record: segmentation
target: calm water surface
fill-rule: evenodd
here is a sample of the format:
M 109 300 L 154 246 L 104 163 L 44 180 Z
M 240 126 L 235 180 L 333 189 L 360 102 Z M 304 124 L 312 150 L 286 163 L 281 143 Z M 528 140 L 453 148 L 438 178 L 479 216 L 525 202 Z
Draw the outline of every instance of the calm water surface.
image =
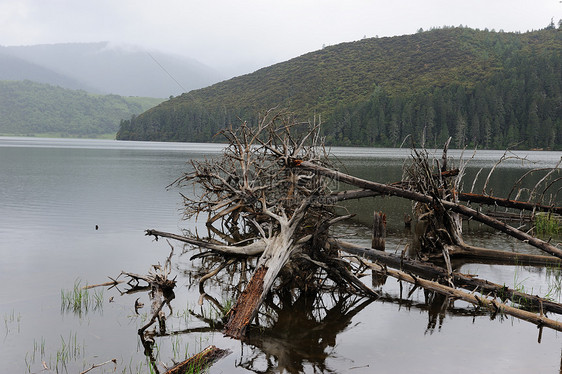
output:
M 95 284 L 116 276 L 123 270 L 144 275 L 152 264 L 163 263 L 171 247 L 164 241 L 156 242 L 143 235 L 146 228 L 177 232 L 185 228 L 195 230 L 195 223 L 181 220 L 181 198 L 177 189 L 166 190 L 166 186 L 188 169 L 187 160 L 217 156 L 221 151 L 220 145 L 19 138 L 0 138 L 0 323 L 0 372 L 37 373 L 43 369 L 42 361 L 60 372 L 78 373 L 94 364 L 117 358 L 117 373 L 149 373 L 136 331 L 144 323 L 148 307 L 138 316 L 132 307 L 136 298 L 148 304 L 147 294 L 122 295 L 115 289 L 103 291 L 101 304 L 80 314 L 61 309 L 61 290 L 70 290 L 76 282 Z M 216 373 L 284 371 L 288 372 L 413 373 L 484 372 L 559 373 L 562 341 L 559 333 L 545 329 L 539 345 L 536 326 L 517 320 L 490 316 L 458 301 L 447 306 L 438 298 L 427 300 L 422 291 L 416 291 L 408 297 L 409 287 L 404 285 L 402 299 L 397 281 L 387 280 L 381 291 L 386 296 L 371 303 L 362 300 L 330 305 L 331 312 L 312 320 L 300 311 L 310 307 L 304 299 L 295 301 L 294 308 L 282 311 L 278 328 L 264 333 L 260 340 L 244 344 L 204 330 L 158 338 L 159 360 L 169 365 L 211 344 L 233 352 L 210 369 Z M 401 180 L 401 167 L 410 150 L 336 148 L 332 151 L 342 161 L 340 169 L 381 183 Z M 368 220 L 373 209 L 385 211 L 389 217 L 389 250 L 400 250 L 410 239 L 401 222 L 404 212 L 411 208 L 408 201 L 378 198 L 349 203 L 350 209 L 359 212 L 357 222 L 338 228 L 338 234 L 360 243 L 369 244 Z M 171 330 L 204 327 L 196 318 L 181 315 L 188 308 L 204 313 L 211 312 L 208 305 L 199 306 L 197 288 L 192 285 L 189 272 L 194 269 L 189 254 L 180 255 L 182 246 L 176 245 L 173 274 L 178 276 L 174 313 L 169 319 Z M 525 284 L 526 290 L 543 295 L 559 283 L 559 273 L 532 268 L 503 267 L 473 264 L 460 269 L 509 286 Z M 552 152 L 527 152 L 520 155 L 536 162 L 531 166 L 513 158 L 502 164 L 490 180 L 496 192 L 508 190 L 519 175 L 532 167 L 553 167 L 562 155 Z M 467 228 L 466 238 L 469 243 L 508 250 L 520 248 L 521 244 L 473 225 Z M 488 169 L 504 152 L 482 151 L 471 161 L 466 180 L 469 185 L 481 166 Z M 71 346 L 73 350 L 64 367 L 57 363 L 57 357 Z M 217 298 L 228 298 L 228 294 L 210 287 Z M 114 366 L 108 365 L 91 372 L 113 372 Z M 458 160 L 460 152 L 451 150 L 450 155 Z

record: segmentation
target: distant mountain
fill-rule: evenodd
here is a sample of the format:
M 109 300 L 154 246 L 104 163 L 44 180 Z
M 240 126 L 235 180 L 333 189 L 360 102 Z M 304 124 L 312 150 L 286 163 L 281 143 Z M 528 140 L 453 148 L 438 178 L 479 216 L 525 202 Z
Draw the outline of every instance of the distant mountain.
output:
M 93 87 L 89 87 L 84 83 L 39 65 L 11 55 L 3 53 L 3 48 L 0 47 L 0 81 L 5 80 L 10 80 L 17 81 L 28 80 L 42 83 L 46 83 L 72 89 L 83 89 L 92 92 L 97 92 Z
M 52 136 L 90 137 L 107 136 L 114 136 L 118 128 L 120 120 L 124 118 L 130 118 L 160 103 L 162 99 L 136 97 L 123 97 L 115 95 L 97 95 L 78 90 L 71 90 L 27 80 L 25 81 L 0 81 L 0 135 L 35 135 L 48 134 Z
M 474 146 L 501 148 L 515 145 L 531 148 L 562 148 L 562 30 L 551 27 L 539 31 L 520 34 L 447 27 L 400 37 L 374 38 L 331 46 L 248 74 L 173 98 L 121 125 L 117 138 L 140 140 L 211 141 L 213 135 L 227 124 L 239 124 L 238 117 L 255 123 L 257 113 L 275 107 L 287 108 L 304 120 L 320 114 L 324 123 L 324 133 L 328 143 L 343 145 L 397 146 L 408 136 L 418 143 L 437 145 L 452 135 L 455 147 Z
M 192 90 L 208 86 L 221 80 L 219 73 L 195 60 L 163 53 L 144 50 L 139 47 L 113 45 L 106 42 L 98 43 L 79 43 L 0 47 L 0 79 L 4 80 L 19 79 L 26 79 L 73 89 L 81 89 L 91 92 L 123 95 L 168 98 Z

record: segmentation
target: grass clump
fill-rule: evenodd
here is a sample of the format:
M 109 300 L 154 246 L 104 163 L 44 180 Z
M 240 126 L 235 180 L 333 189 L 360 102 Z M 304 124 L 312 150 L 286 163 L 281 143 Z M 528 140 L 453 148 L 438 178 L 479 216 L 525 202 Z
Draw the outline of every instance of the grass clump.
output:
M 93 292 L 82 286 L 80 280 L 76 280 L 72 290 L 61 290 L 61 312 L 72 312 L 80 316 L 84 313 L 86 313 L 90 310 L 101 310 L 103 303 L 103 289 L 100 289 Z
M 535 228 L 538 234 L 543 235 L 557 235 L 562 233 L 562 217 L 556 214 L 546 213 L 537 213 L 535 217 Z

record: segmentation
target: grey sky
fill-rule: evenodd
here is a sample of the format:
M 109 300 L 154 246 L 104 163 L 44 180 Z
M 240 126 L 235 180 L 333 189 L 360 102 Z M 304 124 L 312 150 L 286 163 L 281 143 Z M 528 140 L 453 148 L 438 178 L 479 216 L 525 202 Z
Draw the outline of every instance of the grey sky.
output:
M 241 74 L 318 49 L 325 45 L 357 40 L 364 37 L 401 35 L 415 33 L 417 29 L 448 25 L 466 25 L 474 28 L 513 31 L 523 31 L 544 28 L 553 17 L 555 24 L 562 16 L 562 3 L 558 0 L 393 0 L 374 1 L 360 0 L 253 0 L 53 0 L 0 0 L 0 45 L 25 45 L 50 43 L 107 41 L 137 45 L 191 57 L 222 71 L 227 75 Z

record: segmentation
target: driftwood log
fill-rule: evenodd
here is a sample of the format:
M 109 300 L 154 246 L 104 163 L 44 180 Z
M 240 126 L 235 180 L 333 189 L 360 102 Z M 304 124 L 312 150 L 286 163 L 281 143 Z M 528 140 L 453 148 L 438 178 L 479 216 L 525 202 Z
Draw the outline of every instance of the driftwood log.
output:
M 207 347 L 200 352 L 193 356 L 175 365 L 164 373 L 167 374 L 175 374 L 194 373 L 205 372 L 212 363 L 222 358 L 230 353 L 230 351 L 217 348 L 216 346 L 212 345 Z
M 501 285 L 469 275 L 456 272 L 449 274 L 446 269 L 435 265 L 381 251 L 373 250 L 340 240 L 332 239 L 328 242 L 344 252 L 368 259 L 377 263 L 383 266 L 401 270 L 416 276 L 417 279 L 422 278 L 444 282 L 450 278 L 455 286 L 468 289 L 472 292 L 478 292 L 485 295 L 489 295 L 504 300 L 508 299 L 515 303 L 519 304 L 526 308 L 532 308 L 536 310 L 542 310 L 554 313 L 562 314 L 562 304 L 533 295 L 518 291 L 505 286 Z
M 473 293 L 469 293 L 435 282 L 425 279 L 416 277 L 403 271 L 389 269 L 373 263 L 367 263 L 370 268 L 384 275 L 393 277 L 399 280 L 414 284 L 427 290 L 433 291 L 454 299 L 459 299 L 480 307 L 488 308 L 494 314 L 507 314 L 532 323 L 540 327 L 544 326 L 558 331 L 562 331 L 562 322 L 545 317 L 542 307 L 539 314 L 538 314 L 510 306 L 494 299 L 490 299 L 486 297 L 480 297 Z

